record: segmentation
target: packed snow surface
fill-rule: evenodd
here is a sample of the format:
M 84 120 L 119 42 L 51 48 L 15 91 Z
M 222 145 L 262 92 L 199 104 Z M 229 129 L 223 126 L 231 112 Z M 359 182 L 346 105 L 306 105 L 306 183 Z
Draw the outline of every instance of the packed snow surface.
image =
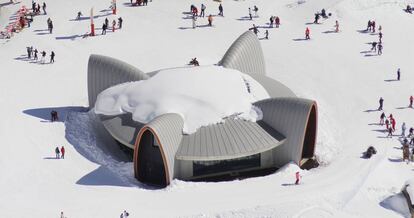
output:
M 143 123 L 148 123 L 158 116 L 169 113 L 174 113 L 178 114 L 183 118 L 184 122 L 183 132 L 189 134 L 194 133 L 199 127 L 217 123 L 223 122 L 225 118 L 231 116 L 255 122 L 260 116 L 260 112 L 257 107 L 253 107 L 252 103 L 268 98 L 269 96 L 265 89 L 256 81 L 249 76 L 233 69 L 229 69 L 219 66 L 210 65 L 212 66 L 189 67 L 169 69 L 160 71 L 154 76 L 146 80 L 124 83 L 108 88 L 99 94 L 95 106 L 95 112 L 98 114 L 111 115 L 118 115 L 124 113 L 132 113 L 133 120 Z

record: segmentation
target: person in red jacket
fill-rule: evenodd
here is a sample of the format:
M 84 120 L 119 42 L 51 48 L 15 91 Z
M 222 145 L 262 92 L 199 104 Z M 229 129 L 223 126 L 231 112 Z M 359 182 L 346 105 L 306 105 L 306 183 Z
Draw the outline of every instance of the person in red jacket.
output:
M 412 108 L 413 107 L 413 103 L 414 97 L 411 95 L 409 99 L 410 102 L 409 107 Z
M 280 19 L 277 15 L 275 19 L 275 24 L 276 28 L 279 28 L 280 23 Z
M 305 32 L 305 36 L 306 40 L 309 40 L 310 38 L 310 31 L 308 27 L 307 27 Z
M 61 154 L 61 158 L 64 159 L 65 151 L 65 149 L 63 145 L 60 150 Z
M 391 123 L 393 131 L 394 133 L 395 130 L 396 122 L 394 118 L 391 118 Z

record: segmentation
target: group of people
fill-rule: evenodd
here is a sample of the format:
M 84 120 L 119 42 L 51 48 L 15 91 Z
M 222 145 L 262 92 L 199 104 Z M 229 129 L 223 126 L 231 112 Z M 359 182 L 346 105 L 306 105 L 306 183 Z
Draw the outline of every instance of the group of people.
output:
M 119 16 L 118 21 L 117 23 L 115 19 L 112 21 L 112 32 L 115 32 L 116 28 L 117 24 L 118 25 L 118 29 L 121 29 L 122 28 L 123 20 L 121 16 L 120 18 Z M 101 35 L 105 35 L 109 25 L 109 21 L 108 18 L 105 18 L 105 20 L 102 26 L 102 31 Z
M 259 10 L 257 6 L 255 5 L 254 4 L 253 10 L 255 14 L 255 17 L 258 17 L 258 10 Z M 248 11 L 250 20 L 252 20 L 253 19 L 252 10 L 249 6 Z
M 39 3 L 37 3 L 33 0 L 32 1 L 32 10 L 34 14 L 39 15 L 40 13 L 40 9 L 41 7 Z M 46 11 L 46 7 L 47 7 L 45 2 L 43 2 L 42 6 L 43 14 L 47 15 L 45 14 L 47 14 Z
M 407 160 L 409 161 L 410 159 L 414 162 L 414 147 L 412 153 L 411 158 L 410 157 L 409 145 L 414 145 L 414 127 L 410 127 L 407 135 L 406 136 L 406 131 L 407 127 L 405 122 L 403 122 L 401 126 L 401 134 L 399 135 L 402 140 L 400 141 L 403 145 L 403 161 Z M 382 126 L 385 125 L 386 130 L 388 134 L 387 137 L 393 138 L 392 137 L 396 129 L 396 122 L 395 118 L 392 113 L 387 117 L 385 113 L 383 111 L 380 116 L 380 120 L 379 124 Z M 384 99 L 380 96 L 378 111 L 382 111 L 383 109 L 384 103 Z M 408 108 L 413 108 L 414 97 L 412 94 L 409 98 L 409 101 Z M 399 81 L 401 77 L 401 72 L 400 68 L 398 68 L 397 73 L 397 81 Z
M 65 155 L 65 150 L 64 146 L 61 146 L 60 150 L 59 147 L 56 147 L 55 150 L 56 159 L 64 159 Z
M 204 18 L 206 16 L 205 13 L 207 7 L 203 4 L 201 4 L 200 9 L 201 9 L 200 12 L 196 6 L 192 4 L 190 7 L 190 11 L 192 16 L 191 18 L 192 22 L 192 28 L 194 29 L 197 27 L 197 23 L 198 17 L 202 17 Z M 211 14 L 210 14 L 207 16 L 208 26 L 213 26 L 213 15 Z M 223 8 L 221 4 L 219 6 L 219 11 L 218 15 L 221 16 L 223 16 Z
M 315 13 L 314 22 L 312 23 L 316 24 L 320 23 L 319 22 L 320 17 L 322 17 L 326 19 L 327 17 L 328 19 L 328 16 L 325 9 L 322 9 L 320 13 L 319 12 Z
M 371 48 L 370 50 L 375 52 L 378 55 L 382 55 L 383 47 L 383 40 L 382 42 L 383 35 L 382 31 L 382 27 L 381 24 L 378 28 L 378 43 L 377 41 L 373 41 L 373 42 L 369 44 L 371 44 Z M 376 31 L 376 24 L 374 20 L 373 21 L 369 20 L 368 22 L 367 29 L 364 31 L 369 32 L 375 33 Z
M 148 4 L 148 0 L 136 0 L 135 2 L 132 0 L 130 0 L 131 5 L 134 6 L 147 6 Z M 152 0 L 151 1 L 152 3 Z
M 41 52 L 35 48 L 32 47 L 34 46 L 28 46 L 30 47 L 26 47 L 27 54 L 27 58 L 30 59 L 32 59 L 37 62 L 39 60 L 39 56 L 38 53 L 40 52 L 40 63 L 43 64 L 45 63 L 46 55 L 47 54 L 45 50 L 41 51 Z M 54 51 L 51 51 L 50 58 L 50 62 L 48 63 L 54 63 L 55 61 L 55 55 Z
M 272 28 L 273 28 L 273 24 L 275 24 L 275 27 L 278 28 L 279 28 L 280 24 L 280 18 L 277 16 L 271 16 L 269 19 L 270 23 L 269 21 L 269 27 Z

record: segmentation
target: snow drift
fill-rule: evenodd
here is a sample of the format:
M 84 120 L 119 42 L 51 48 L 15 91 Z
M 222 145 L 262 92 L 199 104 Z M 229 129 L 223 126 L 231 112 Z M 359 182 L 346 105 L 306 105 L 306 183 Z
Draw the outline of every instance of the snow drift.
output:
M 98 95 L 97 101 L 95 107 L 95 113 L 107 115 L 117 115 L 125 113 L 132 113 L 134 121 L 145 123 L 152 121 L 156 117 L 168 113 L 177 113 L 183 118 L 184 122 L 183 132 L 189 134 L 194 133 L 199 127 L 217 123 L 223 122 L 225 118 L 231 116 L 255 122 L 262 116 L 259 108 L 253 107 L 252 103 L 270 97 L 265 89 L 256 81 L 249 76 L 233 69 L 229 69 L 218 66 L 204 66 L 200 67 L 190 67 L 161 70 L 154 76 L 147 80 L 125 83 L 109 88 Z

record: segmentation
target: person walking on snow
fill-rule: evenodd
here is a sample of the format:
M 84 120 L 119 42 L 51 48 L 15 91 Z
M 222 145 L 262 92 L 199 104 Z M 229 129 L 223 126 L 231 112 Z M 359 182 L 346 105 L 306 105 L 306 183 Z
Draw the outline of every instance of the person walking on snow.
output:
M 338 34 L 339 30 L 339 23 L 336 19 L 335 24 L 335 32 L 337 32 Z
M 102 26 L 102 31 L 101 35 L 105 35 L 106 33 L 107 26 L 104 22 Z
M 61 159 L 64 159 L 65 153 L 65 149 L 63 145 L 60 150 L 61 155 Z
M 252 16 L 251 9 L 249 6 L 248 10 L 249 12 L 249 16 L 250 20 L 252 20 Z
M 47 52 L 43 51 L 41 53 L 41 64 L 44 64 L 45 62 L 46 53 Z
M 375 41 L 371 43 L 372 47 L 371 46 L 371 51 L 377 52 L 375 51 L 378 51 L 376 49 L 377 45 L 377 41 L 376 43 Z
M 123 20 L 122 17 L 119 17 L 118 20 L 118 28 L 121 29 L 122 27 Z
M 270 22 L 269 27 L 269 28 L 273 28 L 274 18 L 274 16 L 271 16 L 269 19 Z
M 38 60 L 38 56 L 37 53 L 38 55 L 38 51 L 36 48 L 34 51 L 34 60 L 38 61 L 36 60 Z
M 112 32 L 115 32 L 116 25 L 116 21 L 114 20 L 113 19 L 112 26 Z
M 46 11 L 46 4 L 47 3 L 43 2 L 42 9 L 45 15 L 47 14 Z
M 192 19 L 192 28 L 195 29 L 196 27 L 196 19 L 197 19 L 195 15 Z
M 214 17 L 210 14 L 208 17 L 208 25 L 211 26 L 212 26 L 213 18 Z
M 254 33 L 257 37 L 257 34 L 261 31 L 258 30 L 257 25 L 256 27 L 254 23 L 253 26 L 253 27 L 248 30 L 253 30 Z
M 388 119 L 385 119 L 385 123 L 387 131 L 389 128 L 389 124 L 390 124 Z
M 383 35 L 380 31 L 379 33 L 379 42 L 382 43 L 382 39 Z
M 379 106 L 378 111 L 382 111 L 383 109 L 383 105 L 384 99 L 381 97 L 380 96 L 379 102 Z
M 378 55 L 382 55 L 382 51 L 383 47 L 382 43 L 379 43 L 378 46 Z
M 384 120 L 386 116 L 384 112 L 380 115 L 380 124 L 381 126 L 384 125 Z
M 372 21 L 371 25 L 372 27 L 372 32 L 375 33 L 376 24 L 375 21 Z
M 223 12 L 223 8 L 222 4 L 220 4 L 218 10 L 219 8 L 219 14 L 217 15 L 221 16 L 224 16 Z
M 206 6 L 203 4 L 201 4 L 201 8 L 200 17 L 204 17 L 205 16 L 205 12 Z
M 410 127 L 408 136 L 406 137 L 412 137 L 414 132 L 414 128 L 412 127 Z
M 406 125 L 404 121 L 401 128 L 403 129 L 401 129 L 402 131 L 401 136 L 404 137 L 405 137 L 405 135 Z
M 400 77 L 401 71 L 400 73 L 400 68 L 398 68 L 397 73 L 397 80 L 400 81 Z
M 396 127 L 396 122 L 394 118 L 390 118 L 390 120 L 392 127 L 393 132 L 396 130 L 395 125 Z
M 55 54 L 54 51 L 52 51 L 50 57 L 50 63 L 54 63 L 55 59 L 54 61 Z
M 58 147 L 55 148 L 56 159 L 60 159 L 60 151 Z
M 106 17 L 105 20 L 106 21 L 104 21 L 107 28 L 109 25 L 109 21 Z
M 268 41 L 269 37 L 268 39 L 269 33 L 267 29 L 265 32 L 265 39 L 267 39 Z
M 299 172 L 298 170 L 295 174 L 296 179 L 295 184 L 296 185 L 298 185 L 300 183 L 300 179 L 301 177 Z
M 280 19 L 277 15 L 275 19 L 275 24 L 276 28 L 279 28 L 280 23 Z
M 413 105 L 414 97 L 411 95 L 409 99 L 409 103 L 410 101 L 409 106 L 411 108 L 413 108 Z
M 310 40 L 310 29 L 307 27 L 305 31 L 305 38 L 306 40 Z
M 255 17 L 258 17 L 258 10 L 259 10 L 257 6 L 255 4 L 253 10 L 255 13 Z
M 391 127 L 390 127 L 386 130 L 388 130 L 388 135 L 386 136 L 392 138 L 392 133 L 393 131 Z

